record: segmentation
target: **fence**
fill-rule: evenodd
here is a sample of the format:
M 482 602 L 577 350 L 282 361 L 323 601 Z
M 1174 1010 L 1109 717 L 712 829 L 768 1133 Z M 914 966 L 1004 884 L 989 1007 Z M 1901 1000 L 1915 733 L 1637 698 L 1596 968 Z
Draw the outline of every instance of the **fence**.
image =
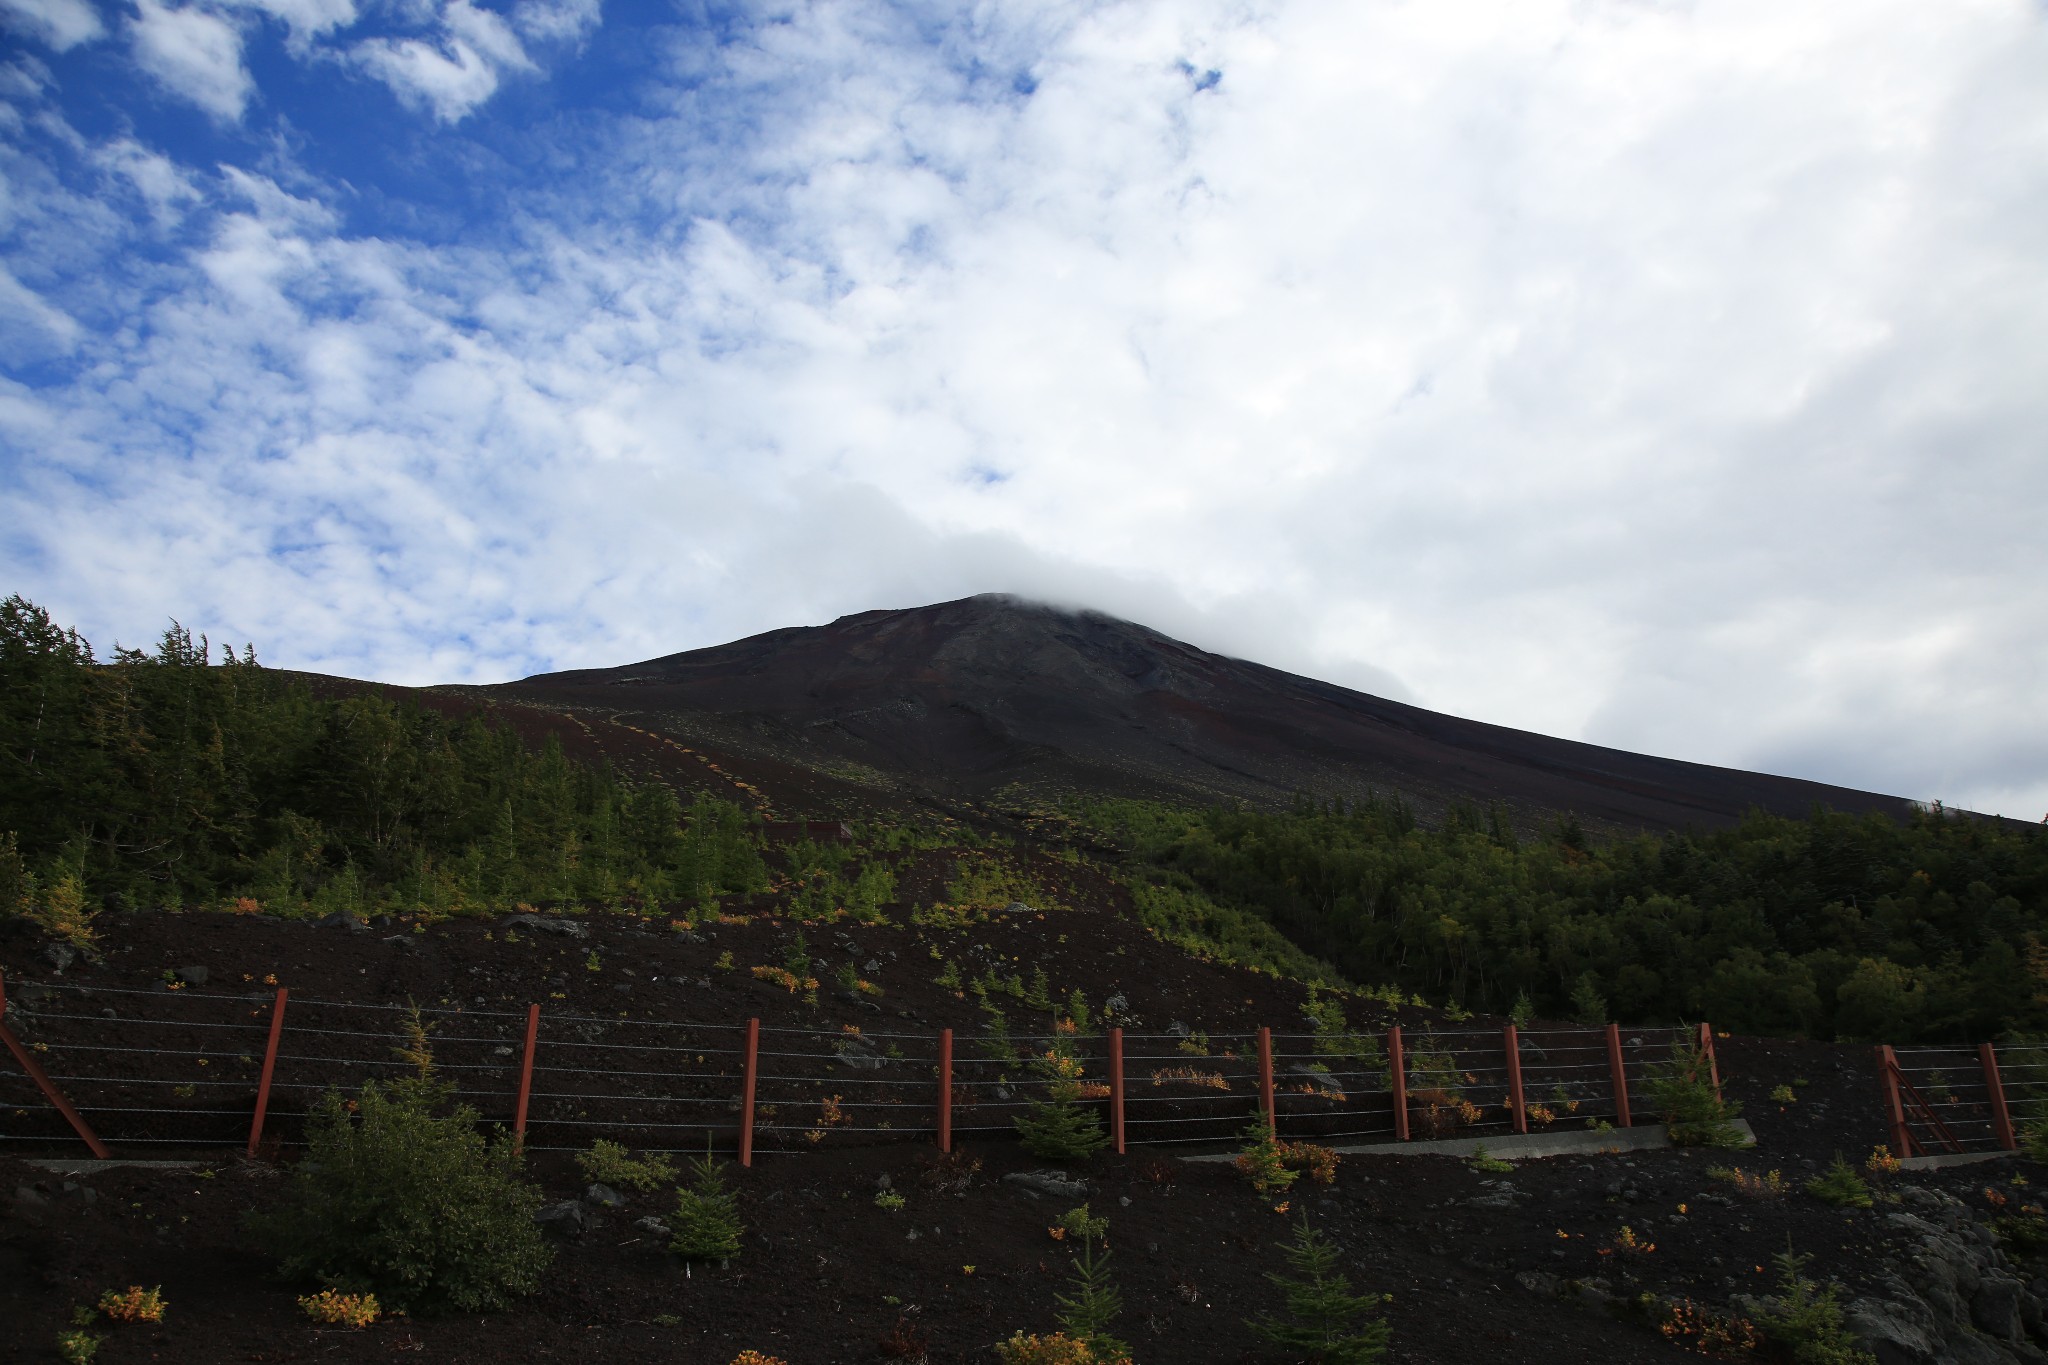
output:
M 1115 1148 L 1235 1141 L 1261 1112 L 1272 1131 L 1325 1141 L 1491 1136 L 1572 1123 L 1630 1126 L 1651 1066 L 1690 1030 L 1436 1028 L 1368 1034 L 1132 1034 L 997 1036 L 764 1027 L 757 1018 L 728 1026 L 569 1014 L 531 1006 L 520 1012 L 442 1006 L 417 1010 L 437 1071 L 459 1098 L 536 1150 L 575 1151 L 602 1137 L 649 1151 L 702 1151 L 708 1141 L 736 1148 L 740 1158 L 856 1142 L 929 1139 L 948 1151 L 959 1137 L 1006 1135 L 1050 1087 L 1039 1060 L 1057 1042 L 1081 1060 L 1081 1097 L 1103 1114 Z M 243 1147 L 252 1155 L 299 1143 L 317 1097 L 410 1072 L 409 1007 L 300 999 L 278 986 L 245 995 L 36 983 L 9 1000 L 0 980 L 0 1035 L 22 1070 L 0 1069 L 0 1140 L 33 1144 L 80 1140 L 105 1157 L 102 1132 L 122 1146 Z M 1696 1035 L 1711 1061 L 1712 1034 L 1703 1024 Z
M 1900 1157 L 2018 1149 L 2019 1143 L 2012 1116 L 2015 1104 L 2026 1114 L 2048 1102 L 2048 1045 L 2008 1044 L 2003 1054 L 1990 1042 L 1975 1046 L 1880 1046 L 1876 1049 L 1888 1132 L 1893 1152 Z

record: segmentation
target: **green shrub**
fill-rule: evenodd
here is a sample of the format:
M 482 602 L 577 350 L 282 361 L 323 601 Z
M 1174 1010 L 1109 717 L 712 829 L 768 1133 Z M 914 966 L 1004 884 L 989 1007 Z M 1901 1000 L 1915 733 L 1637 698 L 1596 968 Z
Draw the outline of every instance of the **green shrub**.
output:
M 1285 1316 L 1264 1315 L 1246 1324 L 1263 1338 L 1322 1365 L 1370 1365 L 1383 1359 L 1391 1330 L 1386 1322 L 1370 1318 L 1383 1301 L 1376 1295 L 1353 1295 L 1348 1279 L 1338 1268 L 1339 1254 L 1335 1245 L 1310 1226 L 1304 1213 L 1294 1239 L 1281 1250 L 1295 1275 L 1270 1274 L 1266 1277 L 1282 1290 Z
M 1514 1170 L 1513 1163 L 1490 1156 L 1482 1143 L 1476 1146 L 1469 1163 L 1475 1170 L 1490 1173 L 1506 1173 Z
M 738 1256 L 743 1228 L 734 1194 L 724 1185 L 724 1164 L 713 1159 L 708 1146 L 704 1157 L 691 1160 L 692 1187 L 678 1191 L 671 1250 L 690 1260 L 726 1262 Z
M 1088 1204 L 1084 1204 L 1069 1210 L 1058 1219 L 1054 1226 L 1081 1241 L 1086 1241 L 1105 1238 L 1108 1230 L 1108 1218 L 1092 1215 Z
M 59 1358 L 68 1365 L 90 1365 L 106 1337 L 78 1329 L 61 1333 L 55 1340 Z
M 1824 1290 L 1802 1273 L 1811 1257 L 1793 1254 L 1789 1249 L 1772 1258 L 1779 1273 L 1779 1294 L 1759 1303 L 1753 1320 L 1771 1344 L 1788 1352 L 1793 1365 L 1876 1365 L 1876 1357 L 1858 1348 L 1843 1321 L 1843 1309 L 1839 1302 L 1839 1286 L 1831 1282 Z
M 1873 1206 L 1873 1197 L 1868 1184 L 1838 1151 L 1832 1163 L 1825 1173 L 1806 1182 L 1805 1190 L 1829 1205 L 1840 1208 L 1854 1207 L 1868 1208 Z
M 587 1151 L 576 1156 L 577 1163 L 588 1180 L 616 1188 L 627 1188 L 645 1192 L 650 1192 L 675 1180 L 677 1173 L 673 1163 L 661 1154 L 651 1154 L 638 1158 L 631 1157 L 627 1148 L 622 1144 L 600 1139 Z
M 423 1074 L 386 1084 L 366 1083 L 353 1103 L 331 1089 L 315 1104 L 308 1125 L 308 1153 L 294 1170 L 282 1205 L 252 1218 L 252 1230 L 289 1279 L 313 1279 L 348 1293 L 375 1293 L 384 1303 L 414 1311 L 502 1308 L 513 1295 L 532 1293 L 552 1256 L 533 1217 L 541 1201 L 539 1189 L 521 1180 L 521 1157 L 510 1141 L 488 1142 L 478 1130 L 476 1111 L 452 1102 L 452 1088 Z
M 1082 1104 L 1081 1062 L 1074 1049 L 1072 1033 L 1059 1032 L 1034 1065 L 1046 1083 L 1046 1098 L 1032 1100 L 1028 1112 L 1015 1121 L 1023 1147 L 1034 1155 L 1045 1159 L 1065 1162 L 1086 1160 L 1110 1141 L 1096 1112 Z
M 1241 1133 L 1247 1144 L 1233 1160 L 1233 1167 L 1248 1180 L 1260 1195 L 1276 1194 L 1284 1191 L 1298 1179 L 1299 1172 L 1288 1168 L 1283 1147 L 1272 1131 L 1266 1113 L 1262 1108 L 1251 1124 Z
M 1673 1042 L 1670 1058 L 1650 1069 L 1647 1086 L 1655 1108 L 1665 1117 L 1671 1142 L 1678 1146 L 1740 1147 L 1746 1144 L 1743 1136 L 1731 1121 L 1740 1111 L 1741 1105 L 1724 1100 L 1713 1085 L 1710 1061 L 1704 1048 L 1685 1033 Z
M 1098 1360 L 1128 1359 L 1130 1352 L 1128 1345 L 1109 1334 L 1108 1328 L 1122 1310 L 1121 1296 L 1109 1278 L 1107 1250 L 1098 1251 L 1094 1239 L 1086 1239 L 1074 1258 L 1072 1295 L 1055 1295 L 1059 1311 L 1054 1317 L 1064 1335 L 1084 1343 Z

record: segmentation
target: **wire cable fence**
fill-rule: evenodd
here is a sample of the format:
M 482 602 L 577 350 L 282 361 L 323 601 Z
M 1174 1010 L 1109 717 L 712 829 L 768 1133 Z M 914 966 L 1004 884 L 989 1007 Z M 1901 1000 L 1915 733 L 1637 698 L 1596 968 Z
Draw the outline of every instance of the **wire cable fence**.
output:
M 1626 1122 L 1643 1097 L 1648 1068 L 1667 1057 L 1678 1030 L 1421 1028 L 1374 1034 L 1127 1034 L 1118 1029 L 1027 1034 L 764 1027 L 756 1020 L 717 1024 L 442 1005 L 410 1007 L 300 998 L 270 983 L 252 991 L 145 990 L 37 982 L 5 999 L 6 1039 L 24 1065 L 0 1068 L 0 1142 L 30 1146 L 90 1142 L 199 1149 L 239 1146 L 270 1156 L 301 1144 L 320 1099 L 417 1074 L 422 1062 L 485 1122 L 506 1127 L 530 1150 L 573 1151 L 605 1138 L 645 1151 L 690 1153 L 737 1146 L 742 1158 L 835 1146 L 1013 1136 L 1020 1120 L 1049 1102 L 1075 1103 L 1097 1114 L 1122 1147 L 1236 1143 L 1261 1118 L 1286 1137 L 1330 1143 L 1502 1134 Z
M 2048 1046 L 2021 1042 L 2000 1048 L 1986 1042 L 1974 1047 L 1959 1045 L 1880 1046 L 1877 1050 L 1891 1145 L 1896 1156 L 1984 1153 L 2018 1149 L 2018 1123 L 2031 1123 L 2048 1109 Z

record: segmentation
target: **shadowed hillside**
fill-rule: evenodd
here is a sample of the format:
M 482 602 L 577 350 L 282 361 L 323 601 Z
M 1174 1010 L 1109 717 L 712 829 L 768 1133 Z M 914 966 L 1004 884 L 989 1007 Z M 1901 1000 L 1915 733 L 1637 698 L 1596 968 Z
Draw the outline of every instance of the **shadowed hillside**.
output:
M 1818 803 L 1849 812 L 1907 813 L 1904 799 L 1816 783 L 1643 756 L 1446 716 L 1197 649 L 1134 623 L 989 595 L 927 607 L 856 614 L 821 627 L 787 629 L 617 668 L 540 675 L 488 692 L 544 704 L 584 707 L 705 736 L 737 751 L 782 759 L 877 786 L 912 785 L 976 798 L 1015 784 L 1042 795 L 1082 789 L 1275 802 L 1301 791 L 1329 794 L 1397 791 L 1429 813 L 1457 800 L 1503 804 L 1526 824 L 1550 811 L 1573 810 L 1592 822 L 1645 829 L 1724 825 L 1753 807 L 1799 816 Z

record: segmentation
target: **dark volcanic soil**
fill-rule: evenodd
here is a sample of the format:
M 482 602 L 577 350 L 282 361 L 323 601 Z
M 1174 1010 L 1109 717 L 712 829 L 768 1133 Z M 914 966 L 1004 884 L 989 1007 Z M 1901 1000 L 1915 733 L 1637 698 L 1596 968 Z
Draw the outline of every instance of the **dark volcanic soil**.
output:
M 188 1118 L 176 1133 L 151 1114 L 98 1116 L 118 1152 L 200 1158 L 191 1170 L 118 1168 L 73 1176 L 23 1164 L 22 1155 L 76 1156 L 78 1144 L 1 1107 L 0 1197 L 0 1359 L 47 1360 L 72 1310 L 111 1288 L 161 1284 L 172 1309 L 164 1325 L 111 1327 L 101 1362 L 342 1360 L 726 1362 L 747 1346 L 799 1365 L 885 1360 L 884 1336 L 923 1343 L 932 1361 L 991 1361 L 990 1343 L 1017 1330 L 1048 1332 L 1069 1258 L 1046 1228 L 1069 1205 L 999 1179 L 1040 1165 L 999 1134 L 968 1135 L 947 1167 L 927 1135 L 830 1133 L 813 1146 L 794 1123 L 767 1135 L 752 1170 L 731 1169 L 748 1227 L 744 1255 L 729 1268 L 685 1267 L 632 1223 L 668 1203 L 645 1197 L 560 1248 L 542 1293 L 497 1316 L 385 1321 L 361 1333 L 315 1327 L 247 1245 L 239 1219 L 278 1193 L 276 1167 L 235 1156 L 247 1123 L 240 1061 L 221 1059 L 229 1101 L 194 1099 L 236 1115 Z M 1801 1193 L 1752 1203 L 1704 1173 L 1716 1161 L 1782 1171 L 1795 1187 L 1839 1150 L 1859 1161 L 1884 1137 L 1867 1049 L 1725 1038 L 1721 1066 L 1762 1146 L 1734 1157 L 1673 1150 L 1532 1160 L 1501 1176 L 1440 1156 L 1347 1156 L 1330 1188 L 1297 1183 L 1284 1216 L 1223 1164 L 1189 1162 L 1152 1147 L 1086 1165 L 1091 1209 L 1108 1217 L 1124 1334 L 1141 1362 L 1276 1362 L 1242 1320 L 1272 1306 L 1276 1245 L 1302 1210 L 1340 1242 L 1355 1285 L 1389 1294 L 1395 1361 L 1613 1362 L 1679 1358 L 1632 1302 L 1641 1292 L 1713 1303 L 1768 1289 L 1770 1256 L 1790 1244 L 1815 1256 L 1811 1271 L 1865 1289 L 1899 1236 L 1876 1210 L 1838 1212 Z M 531 999 L 556 1019 L 619 1030 L 688 1024 L 730 1042 L 745 1017 L 826 1037 L 854 1023 L 873 1041 L 900 1037 L 908 1056 L 938 1026 L 975 1027 L 975 1003 L 931 982 L 945 958 L 1045 969 L 1056 992 L 1126 996 L 1136 1036 L 1178 1020 L 1223 1041 L 1262 1022 L 1297 1030 L 1299 987 L 1179 955 L 1106 910 L 1007 916 L 958 931 L 818 924 L 805 931 L 815 954 L 878 962 L 879 1003 L 822 995 L 818 1005 L 746 975 L 747 964 L 780 962 L 797 927 L 765 920 L 706 926 L 698 941 L 619 917 L 582 917 L 586 939 L 530 931 L 510 943 L 502 921 L 330 929 L 253 917 L 135 915 L 108 925 L 106 961 L 54 976 L 29 938 L 0 939 L 14 1026 L 32 1041 L 182 1009 L 230 1011 L 260 1026 L 271 974 L 317 1019 L 316 1001 L 466 1007 L 440 1021 L 482 1038 Z M 2041 1171 L 2015 1159 L 1898 1180 L 1949 1189 L 1988 1214 L 1985 1187 L 2020 1201 Z M 566 1154 L 541 1150 L 533 1169 L 552 1200 L 577 1196 L 584 1185 Z M 124 1061 L 125 1074 L 175 1082 L 206 1074 L 168 1052 Z M 502 1070 L 467 1079 L 488 1119 L 508 1114 Z M 206 967 L 206 985 L 159 991 L 165 969 Z M 25 1082 L 0 1071 L 0 1105 L 27 1103 Z M 289 1139 L 303 1094 L 280 1102 L 275 1131 Z M 365 1075 L 322 1069 L 308 1041 L 299 1078 Z M 1624 1225 L 1656 1249 L 1634 1255 L 1614 1248 Z M 909 1202 L 895 1213 L 874 1204 L 884 1179 Z M 708 1063 L 710 1093 L 730 1094 L 730 1071 Z M 1307 1101 L 1282 1110 L 1289 1126 L 1311 1122 Z M 1226 1101 L 1240 1119 L 1251 1103 L 1241 1084 Z M 578 1033 L 543 1034 L 543 1059 Z M 1777 1085 L 1797 1086 L 1795 1103 L 1770 1102 Z M 187 1104 L 159 1089 L 144 1108 Z M 1244 1056 L 1213 1064 L 1241 1078 Z M 1353 1023 L 1381 1026 L 1354 1000 Z
M 1659 829 L 1730 824 L 1752 808 L 1803 816 L 1818 802 L 1841 811 L 1907 813 L 1900 798 L 1611 750 L 1443 715 L 1200 650 L 1133 623 L 991 595 L 908 610 L 870 612 L 617 668 L 557 673 L 469 693 L 630 722 L 829 779 L 848 796 L 920 789 L 979 799 L 1010 787 L 1045 797 L 1074 790 L 1283 801 L 1304 790 L 1322 795 L 1400 792 L 1428 814 L 1455 800 L 1500 804 L 1526 825 L 1572 809 L 1597 826 Z

